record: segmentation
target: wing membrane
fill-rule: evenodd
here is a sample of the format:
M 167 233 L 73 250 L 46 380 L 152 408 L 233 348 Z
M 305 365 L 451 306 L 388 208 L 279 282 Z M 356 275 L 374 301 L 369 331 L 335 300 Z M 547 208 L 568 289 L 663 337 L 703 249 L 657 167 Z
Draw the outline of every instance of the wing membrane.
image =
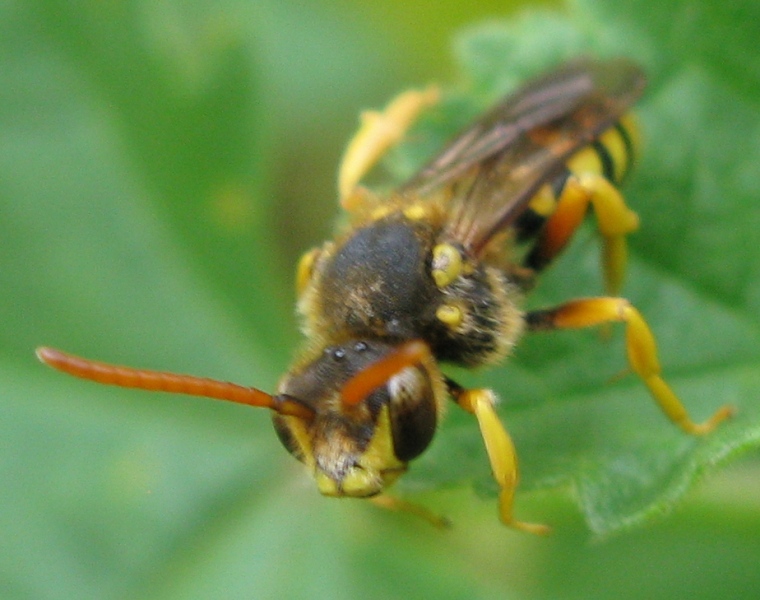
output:
M 566 161 L 574 152 L 591 142 L 620 118 L 641 94 L 645 85 L 645 78 L 641 70 L 631 62 L 621 59 L 599 62 L 585 59 L 572 62 L 545 76 L 535 80 L 507 98 L 457 137 L 437 156 L 401 187 L 401 192 L 413 192 L 423 196 L 447 186 L 453 190 L 446 236 L 461 243 L 474 254 L 480 252 L 494 235 L 514 222 L 540 187 L 563 169 Z

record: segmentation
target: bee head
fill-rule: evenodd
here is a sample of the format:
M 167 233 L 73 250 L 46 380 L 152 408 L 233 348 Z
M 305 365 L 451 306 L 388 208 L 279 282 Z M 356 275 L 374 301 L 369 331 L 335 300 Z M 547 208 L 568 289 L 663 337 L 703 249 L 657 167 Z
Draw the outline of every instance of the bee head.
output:
M 441 401 L 445 394 L 442 378 L 425 345 L 416 341 L 399 344 L 361 340 L 354 340 L 326 349 L 315 359 L 287 375 L 280 384 L 279 397 L 292 399 L 308 407 L 314 413 L 310 419 L 276 413 L 273 418 L 276 431 L 284 446 L 310 469 L 321 493 L 330 496 L 368 497 L 378 494 L 405 471 L 409 462 L 427 448 L 436 429 Z

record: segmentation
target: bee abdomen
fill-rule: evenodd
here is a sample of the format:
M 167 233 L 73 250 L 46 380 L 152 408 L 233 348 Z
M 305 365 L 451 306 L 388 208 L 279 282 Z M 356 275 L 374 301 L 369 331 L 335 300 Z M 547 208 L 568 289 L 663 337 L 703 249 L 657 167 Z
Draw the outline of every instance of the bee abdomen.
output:
M 590 143 L 579 150 L 569 159 L 559 174 L 538 192 L 517 222 L 516 227 L 517 241 L 524 242 L 534 238 L 553 211 L 564 190 L 568 180 L 571 176 L 591 173 L 601 175 L 617 186 L 621 184 L 632 167 L 638 150 L 638 130 L 632 115 L 625 115 Z

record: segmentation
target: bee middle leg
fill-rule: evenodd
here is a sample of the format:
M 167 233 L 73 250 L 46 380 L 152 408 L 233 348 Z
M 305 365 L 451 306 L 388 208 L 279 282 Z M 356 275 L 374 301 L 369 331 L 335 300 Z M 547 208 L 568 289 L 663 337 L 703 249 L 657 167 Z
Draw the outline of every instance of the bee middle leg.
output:
M 459 406 L 477 418 L 488 456 L 494 478 L 499 486 L 499 515 L 502 522 L 507 526 L 534 534 L 544 535 L 550 533 L 550 528 L 542 524 L 528 523 L 516 520 L 513 514 L 514 493 L 518 483 L 519 476 L 516 452 L 512 440 L 498 416 L 495 407 L 496 400 L 493 391 L 486 389 L 465 389 L 447 378 L 447 384 L 450 393 Z
M 338 185 L 341 207 L 350 212 L 356 210 L 366 201 L 368 193 L 358 185 L 361 180 L 392 146 L 399 142 L 414 123 L 422 111 L 438 102 L 439 92 L 434 86 L 424 90 L 409 90 L 398 95 L 381 111 L 366 111 L 362 113 L 360 127 L 348 144 L 339 167 Z
M 623 322 L 626 327 L 626 346 L 629 365 L 642 380 L 661 409 L 670 420 L 688 434 L 701 435 L 708 433 L 724 420 L 733 414 L 733 408 L 729 406 L 721 406 L 710 418 L 699 424 L 692 420 L 682 402 L 662 377 L 655 339 L 649 327 L 639 312 L 625 298 L 601 297 L 574 300 L 554 308 L 529 312 L 526 316 L 526 321 L 529 331 L 542 331 L 554 329 L 568 329 L 604 325 L 615 322 Z
M 606 293 L 616 296 L 622 285 L 627 259 L 627 252 L 625 236 L 638 228 L 639 220 L 635 212 L 628 208 L 622 195 L 613 184 L 603 175 L 592 172 L 571 173 L 564 184 L 554 207 L 539 233 L 535 245 L 525 258 L 524 265 L 536 271 L 542 270 L 562 251 L 584 219 L 589 207 L 593 207 L 603 239 L 603 267 Z

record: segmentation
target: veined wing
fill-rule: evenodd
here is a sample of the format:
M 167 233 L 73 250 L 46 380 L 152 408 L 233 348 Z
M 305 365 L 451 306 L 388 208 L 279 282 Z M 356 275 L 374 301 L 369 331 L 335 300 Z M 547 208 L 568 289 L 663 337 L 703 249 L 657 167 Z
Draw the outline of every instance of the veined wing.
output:
M 542 185 L 561 172 L 567 159 L 575 152 L 591 142 L 618 120 L 640 96 L 646 84 L 644 74 L 635 64 L 623 59 L 600 61 L 582 59 L 571 62 L 548 74 L 533 81 L 503 101 L 459 135 L 437 156 L 400 188 L 401 193 L 413 193 L 424 196 L 448 186 L 453 194 L 445 236 L 458 242 L 474 254 L 478 254 L 495 234 L 510 226 L 524 211 L 529 201 Z

